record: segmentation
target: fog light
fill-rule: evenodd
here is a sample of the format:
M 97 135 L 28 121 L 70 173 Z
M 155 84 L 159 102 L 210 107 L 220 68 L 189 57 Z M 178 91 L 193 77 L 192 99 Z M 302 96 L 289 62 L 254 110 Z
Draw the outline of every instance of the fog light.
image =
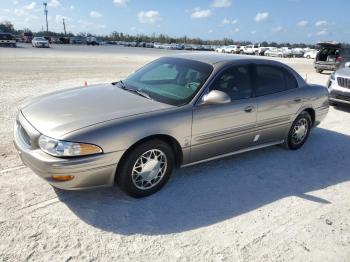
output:
M 75 178 L 73 177 L 75 176 L 69 175 L 53 175 L 52 178 L 53 180 L 62 182 L 65 181 L 69 181 Z

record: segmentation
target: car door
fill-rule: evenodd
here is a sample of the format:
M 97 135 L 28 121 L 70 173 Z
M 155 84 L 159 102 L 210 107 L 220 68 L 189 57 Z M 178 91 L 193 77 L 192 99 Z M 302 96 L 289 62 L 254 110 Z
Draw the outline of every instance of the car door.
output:
M 251 65 L 243 65 L 241 66 L 233 66 L 226 69 L 216 77 L 210 86 L 208 91 L 217 90 L 224 92 L 230 96 L 231 102 L 226 104 L 196 105 L 193 111 L 192 140 L 191 143 L 191 162 L 194 162 L 239 150 L 251 146 L 253 142 L 255 134 L 256 116 L 256 99 L 252 97 Z
M 284 139 L 290 127 L 295 115 L 303 104 L 303 98 L 302 90 L 298 88 L 298 84 L 293 74 L 284 68 L 277 66 L 262 64 L 258 64 L 255 66 L 254 85 L 254 89 L 257 105 L 257 143 L 261 144 L 280 141 Z

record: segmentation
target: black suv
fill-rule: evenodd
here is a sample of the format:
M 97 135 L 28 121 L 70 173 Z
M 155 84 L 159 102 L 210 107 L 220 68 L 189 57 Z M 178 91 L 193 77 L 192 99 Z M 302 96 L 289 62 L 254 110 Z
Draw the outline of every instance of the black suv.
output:
M 320 50 L 316 56 L 314 64 L 317 73 L 321 73 L 325 70 L 336 71 L 336 70 L 345 66 L 345 63 L 350 62 L 350 46 L 343 46 L 342 44 L 335 42 L 321 42 L 317 44 L 320 48 Z
M 0 46 L 7 46 L 16 47 L 16 40 L 14 36 L 12 34 L 8 33 L 4 33 L 0 32 Z

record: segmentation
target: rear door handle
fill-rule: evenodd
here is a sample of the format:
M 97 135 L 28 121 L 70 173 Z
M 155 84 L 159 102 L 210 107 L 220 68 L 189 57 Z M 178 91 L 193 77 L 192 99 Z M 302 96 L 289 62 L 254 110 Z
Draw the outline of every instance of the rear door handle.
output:
M 295 97 L 293 101 L 297 103 L 301 102 L 303 100 L 299 97 L 296 97 L 296 99 Z
M 248 113 L 254 112 L 254 107 L 252 106 L 248 106 L 243 110 Z

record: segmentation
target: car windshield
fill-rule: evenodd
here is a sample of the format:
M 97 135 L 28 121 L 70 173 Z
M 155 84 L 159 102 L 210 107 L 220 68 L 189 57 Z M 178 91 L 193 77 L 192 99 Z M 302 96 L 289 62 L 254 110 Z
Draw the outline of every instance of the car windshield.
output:
M 160 58 L 137 71 L 126 79 L 123 82 L 124 87 L 132 91 L 145 94 L 150 98 L 157 101 L 177 106 L 183 105 L 189 103 L 209 77 L 213 69 L 212 65 L 196 61 L 178 58 Z
M 42 37 L 38 37 L 36 38 L 35 39 L 35 40 L 40 41 L 46 41 L 46 39 Z

